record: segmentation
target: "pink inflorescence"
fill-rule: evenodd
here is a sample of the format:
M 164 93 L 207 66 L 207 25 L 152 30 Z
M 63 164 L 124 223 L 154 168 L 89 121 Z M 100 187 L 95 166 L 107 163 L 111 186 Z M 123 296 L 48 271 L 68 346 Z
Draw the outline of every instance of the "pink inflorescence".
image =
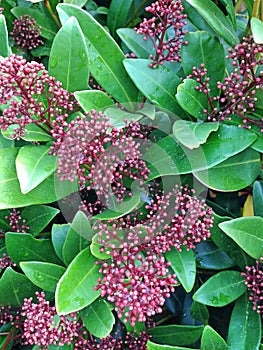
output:
M 162 64 L 166 61 L 172 62 L 175 61 L 181 62 L 180 53 L 181 46 L 188 44 L 184 39 L 184 35 L 188 32 L 182 28 L 188 23 L 184 20 L 188 17 L 183 13 L 184 9 L 181 0 L 173 1 L 175 0 L 160 0 L 153 3 L 144 10 L 153 14 L 153 18 L 143 20 L 138 29 L 135 29 L 138 34 L 143 34 L 146 41 L 148 36 L 153 44 L 155 51 L 155 55 L 149 55 L 153 62 L 150 67 L 155 67 L 159 64 Z
M 9 215 L 4 218 L 8 220 L 9 220 L 10 231 L 20 233 L 18 232 L 24 233 L 28 232 L 30 228 L 26 224 L 26 220 L 21 218 L 20 211 L 19 211 L 15 209 L 12 209 Z
M 103 113 L 92 110 L 90 114 L 77 119 L 70 126 L 67 131 L 63 136 L 63 142 L 60 142 L 58 156 L 58 173 L 61 180 L 65 180 L 74 181 L 77 176 L 80 187 L 88 190 L 95 189 L 97 195 L 101 202 L 107 205 L 110 197 L 115 194 L 117 200 L 122 200 L 126 195 L 130 195 L 124 183 L 124 179 L 128 178 L 141 183 L 146 179 L 149 172 L 144 161 L 141 159 L 142 155 L 139 149 L 145 137 L 142 131 L 139 123 L 133 123 L 127 124 L 125 128 L 117 129 L 110 124 L 108 119 Z
M 41 34 L 40 27 L 37 26 L 36 23 L 35 19 L 30 17 L 27 13 L 26 15 L 22 16 L 21 15 L 19 19 L 14 20 L 14 22 L 13 31 L 9 34 L 11 34 L 15 42 L 15 44 L 23 49 L 26 49 L 31 50 L 39 46 L 44 44 L 44 42 L 40 37 Z
M 241 275 L 246 277 L 245 283 L 247 287 L 250 294 L 249 298 L 253 303 L 253 309 L 257 311 L 258 313 L 262 314 L 263 312 L 263 267 L 262 263 L 263 261 L 263 257 L 261 257 L 259 262 L 257 259 L 254 266 L 246 266 L 246 272 L 241 273 L 243 274 Z
M 62 88 L 62 84 L 49 75 L 43 64 L 35 62 L 28 62 L 20 56 L 12 55 L 11 56 L 0 60 L 0 103 L 5 107 L 0 118 L 0 128 L 6 130 L 13 125 L 13 137 L 18 139 L 24 136 L 27 125 L 33 124 L 37 125 L 48 134 L 51 134 L 55 139 L 59 139 L 63 130 L 69 125 L 66 121 L 69 111 L 72 111 L 76 105 L 73 95 Z
M 82 330 L 83 326 L 81 322 L 77 321 L 77 317 L 75 313 L 65 316 L 58 316 L 55 307 L 50 305 L 49 301 L 45 301 L 45 294 L 42 292 L 36 292 L 38 303 L 33 303 L 32 298 L 24 299 L 24 303 L 22 307 L 21 317 L 25 317 L 23 324 L 23 331 L 22 338 L 25 345 L 37 345 L 42 349 L 48 349 L 49 345 L 54 344 L 52 345 L 62 346 L 73 343 L 75 345 L 74 349 L 79 349 L 86 344 L 86 340 L 81 336 L 83 335 Z

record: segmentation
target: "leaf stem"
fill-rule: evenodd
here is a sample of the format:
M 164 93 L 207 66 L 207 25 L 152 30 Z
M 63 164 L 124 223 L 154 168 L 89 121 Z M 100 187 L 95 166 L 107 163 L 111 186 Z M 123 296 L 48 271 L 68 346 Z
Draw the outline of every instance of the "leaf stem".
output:
M 258 17 L 259 12 L 259 8 L 261 0 L 255 0 L 254 2 L 252 14 L 252 17 Z
M 47 9 L 49 12 L 51 16 L 54 20 L 56 24 L 57 24 L 60 29 L 62 26 L 58 18 L 54 12 L 48 0 L 44 0 L 44 5 Z

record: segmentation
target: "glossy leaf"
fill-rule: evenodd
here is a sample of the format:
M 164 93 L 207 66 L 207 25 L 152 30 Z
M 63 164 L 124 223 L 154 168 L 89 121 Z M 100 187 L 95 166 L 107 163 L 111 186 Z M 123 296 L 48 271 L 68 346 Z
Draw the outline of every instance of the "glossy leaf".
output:
M 126 111 L 121 109 L 116 106 L 111 106 L 113 107 L 106 108 L 104 111 L 105 115 L 109 118 L 109 121 L 114 127 L 119 128 L 123 128 L 126 126 L 127 122 L 135 122 L 139 120 L 143 117 L 143 115 L 138 113 L 130 113 Z
M 62 315 L 77 311 L 82 309 L 98 298 L 100 291 L 95 291 L 94 288 L 97 284 L 98 278 L 101 277 L 99 270 L 99 266 L 95 264 L 96 259 L 91 255 L 89 247 L 79 253 L 70 264 L 65 273 L 60 280 L 58 284 L 55 297 L 56 301 L 56 306 L 58 314 Z
M 37 142 L 42 142 L 51 141 L 52 139 L 52 137 L 44 131 L 41 129 L 35 124 L 29 124 L 25 126 L 25 129 L 23 137 L 21 137 L 23 140 Z
M 54 20 L 49 16 L 36 9 L 20 6 L 16 7 L 14 7 L 11 12 L 18 18 L 27 14 L 31 17 L 35 19 L 36 21 L 37 26 L 40 26 L 41 36 L 47 39 L 48 39 L 52 40 L 56 34 L 58 30 L 58 27 Z
M 217 86 L 218 81 L 222 81 L 224 77 L 225 71 L 225 56 L 224 49 L 218 39 L 207 32 L 203 31 L 189 32 L 184 38 L 188 43 L 187 45 L 183 45 L 181 50 L 182 64 L 183 69 L 186 76 L 191 75 L 194 67 L 199 68 L 202 63 L 207 70 L 207 75 L 210 79 L 209 83 L 210 93 L 211 97 L 217 96 L 219 93 Z M 202 94 L 199 92 L 200 96 Z
M 194 300 L 190 308 L 190 312 L 192 316 L 194 319 L 205 323 L 206 322 L 208 321 L 209 317 L 209 313 L 207 307 L 204 305 L 195 301 Z
M 64 4 L 60 4 L 56 7 L 63 24 L 70 16 L 75 16 L 87 41 L 89 55 L 90 71 L 92 75 L 101 86 L 112 96 L 119 102 L 133 102 L 137 100 L 137 90 L 124 69 L 122 62 L 125 57 L 123 53 L 113 39 L 105 29 L 87 12 L 72 5 Z
M 247 298 L 246 294 L 237 300 L 231 316 L 228 333 L 228 337 L 227 341 L 229 350 L 255 350 L 259 349 L 261 337 L 261 322 L 260 315 L 252 309 L 252 304 Z
M 128 18 L 129 13 L 131 9 L 130 9 L 132 2 L 132 0 L 112 0 L 110 3 L 109 10 L 107 18 L 107 24 L 113 37 L 117 36 L 116 35 L 116 30 L 119 28 L 124 27 L 126 22 Z
M 10 256 L 12 261 L 18 265 L 21 261 L 41 261 L 61 264 L 54 250 L 50 239 L 41 239 L 43 240 L 36 239 L 30 234 L 24 234 L 11 232 L 5 233 L 6 246 L 8 253 Z
M 234 265 L 235 265 L 233 260 L 222 250 L 216 246 L 213 242 L 209 241 L 204 241 L 206 242 L 201 242 L 197 244 L 195 249 L 194 252 L 197 263 L 198 266 L 205 269 L 210 269 L 217 270 L 226 269 Z
M 209 306 L 220 307 L 224 306 L 229 304 L 240 296 L 246 291 L 245 278 L 241 276 L 241 273 L 237 271 L 222 271 L 211 277 L 197 290 L 193 296 L 194 300 Z
M 78 234 L 87 240 L 92 240 L 93 234 L 92 228 L 89 220 L 87 216 L 83 211 L 79 210 L 76 214 L 71 225 L 71 228 Z
M 97 110 L 98 111 L 102 110 L 107 107 L 114 104 L 113 100 L 105 93 L 103 91 L 97 90 L 87 90 L 85 91 L 78 91 L 74 93 L 74 95 L 76 99 L 85 112 L 89 112 L 93 109 Z
M 60 260 L 63 261 L 63 257 L 62 253 L 64 244 L 66 239 L 66 237 L 70 228 L 70 224 L 64 224 L 60 225 L 56 224 L 53 224 L 52 229 L 51 235 L 52 239 L 52 243 L 55 251 Z
M 110 258 L 108 257 L 110 256 L 103 251 L 102 253 L 100 250 L 101 249 L 103 245 L 98 242 L 99 235 L 95 235 L 92 240 L 92 242 L 90 246 L 91 251 L 92 255 L 98 259 L 102 260 Z
M 243 217 L 239 218 L 219 224 L 220 229 L 221 229 L 241 247 L 244 251 L 255 259 L 259 259 L 262 255 L 263 249 L 263 234 L 262 230 L 263 222 L 263 218 L 259 217 Z
M 259 19 L 255 17 L 254 16 L 251 20 L 251 27 L 253 38 L 256 44 L 263 44 L 263 24 L 262 20 Z
M 65 240 L 62 251 L 63 260 L 67 266 L 68 265 L 69 265 L 72 260 L 78 255 L 78 253 L 89 246 L 90 242 L 77 233 L 74 229 L 70 228 L 65 239 Z
M 8 139 L 3 136 L 1 132 L 0 134 L 0 148 L 10 148 L 14 147 L 14 140 Z
M 63 2 L 67 4 L 71 4 L 79 7 L 83 7 L 87 2 L 87 0 L 64 0 Z
M 173 133 L 175 137 L 181 144 L 190 149 L 197 148 L 201 145 L 205 143 L 211 132 L 218 130 L 219 124 L 214 122 L 208 123 L 197 123 L 189 121 L 183 120 L 179 120 L 174 123 L 173 128 Z
M 32 282 L 28 280 L 26 276 L 14 271 L 11 267 L 7 267 L 4 272 L 0 280 L 0 305 L 18 307 L 22 305 L 24 301 L 24 298 L 28 298 L 33 296 L 36 291 L 39 290 Z
M 253 198 L 254 214 L 257 216 L 261 216 L 263 219 L 263 182 L 261 181 L 255 181 L 253 185 Z
M 182 346 L 194 343 L 199 339 L 201 335 L 203 330 L 203 326 L 195 326 L 173 325 L 168 325 L 166 326 L 158 326 L 149 330 L 148 332 L 151 336 L 151 341 L 155 343 L 170 345 L 177 345 Z
M 248 149 L 205 171 L 195 172 L 194 176 L 202 183 L 208 187 L 215 190 L 222 191 L 236 191 L 244 188 L 252 184 L 259 174 L 260 174 L 261 168 L 260 154 L 256 151 L 252 149 Z
M 1 32 L 0 39 L 0 56 L 4 57 L 8 57 L 10 55 L 11 51 L 8 41 L 8 32 L 5 18 L 3 14 L 0 14 L 0 34 Z
M 227 350 L 227 345 L 223 338 L 211 327 L 208 325 L 206 326 L 205 326 L 201 339 L 201 350 Z
M 142 38 L 146 37 L 142 34 L 137 34 L 134 29 L 130 28 L 121 28 L 116 31 L 118 35 L 125 44 L 130 50 L 132 52 L 139 58 L 144 59 L 148 59 L 150 54 L 152 53 L 153 49 L 152 41 L 148 38 L 145 40 Z
M 208 100 L 206 96 L 203 92 L 196 90 L 198 84 L 195 80 L 191 79 L 185 79 L 183 83 L 179 85 L 177 91 L 176 95 L 176 99 L 179 105 L 187 112 L 196 118 L 202 120 L 206 120 L 207 116 L 204 112 L 205 109 L 208 110 Z
M 81 311 L 81 317 L 84 324 L 87 329 L 90 333 L 96 337 L 100 338 L 104 338 L 109 335 L 112 330 L 115 320 L 114 316 L 107 302 L 102 299 L 98 299 Z
M 26 225 L 29 226 L 29 232 L 33 234 L 35 236 L 39 234 L 50 222 L 59 212 L 59 210 L 55 208 L 49 206 L 41 205 L 37 205 L 35 206 L 29 206 L 25 208 L 21 211 L 21 215 L 24 220 L 26 221 Z
M 25 146 L 20 149 L 17 156 L 16 161 L 16 168 L 22 194 L 26 194 L 32 190 L 51 175 L 53 174 L 57 167 L 57 161 L 56 157 L 49 155 L 50 150 L 50 146 L 42 146 Z
M 231 21 L 233 25 L 234 29 L 236 29 L 236 17 L 235 8 L 233 2 L 230 0 L 220 0 L 221 2 L 225 7 L 230 20 L 231 20 Z
M 153 69 L 149 67 L 151 60 L 143 59 L 124 59 L 124 65 L 129 75 L 139 90 L 154 104 L 158 106 L 166 109 L 172 112 L 180 115 L 181 110 L 176 101 L 175 97 L 176 89 L 180 82 L 179 78 L 175 73 L 164 66 L 158 66 L 157 68 Z
M 28 262 L 20 262 L 20 266 L 22 270 L 30 281 L 35 285 L 43 290 L 51 292 L 55 292 L 57 284 L 60 278 L 66 270 L 64 267 L 50 263 L 35 261 L 30 261 Z
M 188 3 L 194 7 L 207 23 L 214 31 L 218 36 L 223 38 L 231 47 L 238 43 L 238 39 L 235 33 L 234 27 L 231 23 L 225 16 L 222 12 L 217 5 L 210 0 L 187 0 Z
M 182 347 L 174 346 L 164 345 L 156 344 L 150 341 L 148 341 L 147 344 L 147 349 L 150 350 L 193 350 L 193 349 Z
M 70 17 L 58 32 L 53 42 L 50 54 L 48 71 L 50 75 L 55 77 L 58 81 L 62 82 L 63 88 L 70 92 L 73 92 L 77 90 L 83 90 L 87 89 L 89 81 L 89 75 L 88 52 L 84 35 L 77 21 L 74 17 Z
M 186 292 L 190 292 L 192 289 L 194 285 L 196 274 L 196 266 L 194 254 L 192 250 L 186 250 L 186 248 L 183 248 L 181 252 L 173 248 L 171 250 L 165 253 L 165 257 L 167 261 L 171 263 L 171 267 L 176 274 L 178 279 L 183 286 L 186 291 Z

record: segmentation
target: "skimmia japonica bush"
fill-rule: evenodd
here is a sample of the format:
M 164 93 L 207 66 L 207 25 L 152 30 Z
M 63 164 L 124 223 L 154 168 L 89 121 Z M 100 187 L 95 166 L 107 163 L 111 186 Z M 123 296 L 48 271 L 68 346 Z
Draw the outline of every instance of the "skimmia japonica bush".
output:
M 119 349 L 147 350 L 166 349 L 234 349 L 259 350 L 263 348 L 262 331 L 262 270 L 263 184 L 262 180 L 263 122 L 263 24 L 261 0 L 231 1 L 208 0 L 108 1 L 74 0 L 69 4 L 58 1 L 2 1 L 0 13 L 0 348 L 44 350 Z

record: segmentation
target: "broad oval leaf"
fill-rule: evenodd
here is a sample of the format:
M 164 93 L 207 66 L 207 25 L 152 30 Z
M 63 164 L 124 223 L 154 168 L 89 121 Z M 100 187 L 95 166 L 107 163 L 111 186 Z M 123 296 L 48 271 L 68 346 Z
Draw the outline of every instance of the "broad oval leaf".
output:
M 201 350 L 227 350 L 227 345 L 225 341 L 213 328 L 208 325 L 206 326 L 205 326 L 201 339 Z
M 96 337 L 100 338 L 104 338 L 109 335 L 112 330 L 113 326 L 115 322 L 115 318 L 110 308 L 108 303 L 102 299 L 96 299 L 92 304 L 88 305 L 85 309 L 81 310 L 81 317 L 84 324 L 87 329 L 90 333 Z
M 71 228 L 78 234 L 87 240 L 91 240 L 93 236 L 93 233 L 90 221 L 87 216 L 83 211 L 79 210 L 76 214 L 71 225 Z
M 70 224 L 64 224 L 60 225 L 56 224 L 53 224 L 51 234 L 52 242 L 55 252 L 62 262 L 63 261 L 63 257 L 62 253 L 64 244 L 69 230 L 70 230 Z
M 263 256 L 263 233 L 262 229 L 263 225 L 263 218 L 259 217 L 244 217 L 238 218 L 233 220 L 224 222 L 219 224 L 220 229 L 221 229 L 241 247 L 244 251 L 255 259 L 258 259 Z
M 90 71 L 92 75 L 101 86 L 120 103 L 125 102 L 133 102 L 137 100 L 137 95 L 138 91 L 130 79 L 123 66 L 123 60 L 125 56 L 116 43 L 106 30 L 87 12 L 73 5 L 65 4 L 58 4 L 57 9 L 58 13 L 63 24 L 69 17 L 73 16 L 76 17 L 84 35 L 85 35 L 87 41 L 89 56 Z
M 102 276 L 99 272 L 99 265 L 95 264 L 96 258 L 91 255 L 90 248 L 86 248 L 79 253 L 69 265 L 65 273 L 60 280 L 57 286 L 55 297 L 56 303 L 56 307 L 58 314 L 63 315 L 80 310 L 87 306 L 99 297 L 101 291 L 93 289 L 97 285 L 98 279 Z
M 66 265 L 69 265 L 72 260 L 78 255 L 78 253 L 89 246 L 90 242 L 77 233 L 74 229 L 70 228 L 65 239 L 65 240 L 62 251 L 63 260 Z
M 240 296 L 246 291 L 245 278 L 241 276 L 240 272 L 234 271 L 222 271 L 211 277 L 197 290 L 193 296 L 194 300 L 209 306 L 220 307 L 224 306 L 229 304 Z
M 50 147 L 38 145 L 39 146 L 25 146 L 20 149 L 17 156 L 16 161 L 16 168 L 17 174 L 19 181 L 22 194 L 26 194 L 35 188 L 47 178 L 54 173 L 57 167 L 57 161 L 56 157 L 49 155 Z
M 39 127 L 38 125 L 34 124 L 29 124 L 25 126 L 24 133 L 23 137 L 21 137 L 23 140 L 33 142 L 41 142 L 52 141 L 52 137 Z
M 152 42 L 148 37 L 146 41 L 144 39 L 145 35 L 141 34 L 137 34 L 134 29 L 130 28 L 121 28 L 117 30 L 117 33 L 121 39 L 130 50 L 139 58 L 144 59 L 148 59 L 153 50 L 153 46 Z
M 253 17 L 251 20 L 251 27 L 253 38 L 256 44 L 263 44 L 263 22 L 259 18 Z
M 20 266 L 22 270 L 28 278 L 33 284 L 46 291 L 55 292 L 57 284 L 59 280 L 66 270 L 64 267 L 55 264 L 43 262 L 35 261 L 30 261 L 28 262 L 20 262 Z
M 184 246 L 181 252 L 173 248 L 169 251 L 165 253 L 165 257 L 167 261 L 171 263 L 171 267 L 176 274 L 180 282 L 183 286 L 186 292 L 190 292 L 194 285 L 196 274 L 196 265 L 195 258 L 194 254 L 192 250 L 187 250 Z
M 253 202 L 254 212 L 256 216 L 261 216 L 263 219 L 263 182 L 261 181 L 255 181 L 253 185 Z
M 0 39 L 0 56 L 4 57 L 8 57 L 10 55 L 11 51 L 8 41 L 8 32 L 6 24 L 5 16 L 2 14 L 0 14 L 0 34 L 1 32 Z
M 253 308 L 251 301 L 249 301 L 246 294 L 245 294 L 237 300 L 234 308 L 231 315 L 228 333 L 228 337 L 227 341 L 229 350 L 258 350 L 260 345 L 261 337 L 261 321 L 260 316 Z
M 89 81 L 89 76 L 88 51 L 84 35 L 77 21 L 74 17 L 70 17 L 58 32 L 53 42 L 50 54 L 49 63 L 49 69 L 48 67 L 49 74 L 53 76 L 62 83 L 64 89 L 70 92 L 87 89 Z
M 102 91 L 98 90 L 86 90 L 84 91 L 75 91 L 74 95 L 76 99 L 85 112 L 89 112 L 93 109 L 98 111 L 102 110 L 107 107 L 114 104 L 114 102 L 107 94 Z

